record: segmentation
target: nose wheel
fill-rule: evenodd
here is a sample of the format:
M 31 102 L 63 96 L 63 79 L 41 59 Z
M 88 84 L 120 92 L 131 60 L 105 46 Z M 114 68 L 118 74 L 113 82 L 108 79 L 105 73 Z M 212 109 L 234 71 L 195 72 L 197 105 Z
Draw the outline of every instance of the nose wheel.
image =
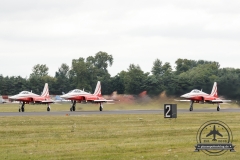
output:
M 220 111 L 220 105 L 217 106 L 217 111 Z
M 191 107 L 190 106 L 189 111 L 193 111 L 193 107 Z
M 191 100 L 190 105 L 189 111 L 193 111 L 193 100 L 192 102 Z
M 25 102 L 23 102 L 22 105 L 19 106 L 19 112 L 24 112 L 26 110 L 24 108 Z
M 101 103 L 100 104 L 99 111 L 103 111 L 103 107 Z

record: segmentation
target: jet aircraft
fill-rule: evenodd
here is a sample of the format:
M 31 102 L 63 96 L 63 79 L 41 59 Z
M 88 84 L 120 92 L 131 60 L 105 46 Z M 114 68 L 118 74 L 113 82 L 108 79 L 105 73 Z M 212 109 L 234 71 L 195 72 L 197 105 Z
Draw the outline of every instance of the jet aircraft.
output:
M 45 85 L 43 91 L 41 95 L 38 95 L 28 91 L 23 91 L 16 95 L 10 97 L 8 98 L 12 101 L 19 101 L 20 103 L 19 108 L 19 112 L 24 112 L 25 110 L 24 105 L 25 107 L 25 104 L 33 103 L 33 104 L 37 103 L 35 104 L 47 104 L 48 108 L 47 106 L 47 111 L 50 111 L 51 107 L 50 109 L 50 103 L 54 103 L 54 101 L 50 99 L 49 92 L 48 83 L 45 83 Z
M 195 89 L 190 92 L 180 96 L 181 97 L 187 99 L 185 100 L 177 100 L 180 101 L 190 101 L 190 106 L 189 110 L 192 111 L 193 109 L 193 103 L 198 103 L 202 104 L 206 103 L 211 104 L 217 104 L 217 111 L 220 111 L 220 103 L 231 102 L 231 100 L 223 100 L 219 98 L 218 99 L 217 84 L 215 81 L 214 83 L 211 94 L 210 95 L 202 91 Z
M 112 100 L 108 100 L 104 99 L 101 95 L 101 86 L 100 81 L 98 81 L 96 86 L 94 94 L 89 93 L 84 91 L 85 90 L 75 89 L 68 92 L 68 93 L 61 96 L 59 97 L 69 100 L 71 100 L 72 104 L 71 103 L 70 111 L 75 111 L 76 109 L 76 102 L 80 102 L 87 103 L 87 102 L 98 103 L 100 104 L 99 110 L 101 111 L 103 110 L 103 106 L 102 103 L 107 102 L 114 101 Z

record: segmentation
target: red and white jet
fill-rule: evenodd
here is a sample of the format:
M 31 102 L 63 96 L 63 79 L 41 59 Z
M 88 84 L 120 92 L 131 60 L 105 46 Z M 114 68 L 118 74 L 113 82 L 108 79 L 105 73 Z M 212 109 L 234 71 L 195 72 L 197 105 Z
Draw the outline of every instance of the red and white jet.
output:
M 54 103 L 54 101 L 50 99 L 49 92 L 48 83 L 45 83 L 45 85 L 41 96 L 28 91 L 23 91 L 16 95 L 10 97 L 8 98 L 12 101 L 17 101 L 22 102 L 19 106 L 19 112 L 24 112 L 25 109 L 24 108 L 25 104 L 33 103 L 36 104 L 47 104 L 48 108 L 47 106 L 47 111 L 50 111 L 50 103 Z
M 190 101 L 190 106 L 189 110 L 192 111 L 193 109 L 193 103 L 198 103 L 202 104 L 206 103 L 211 104 L 217 104 L 217 111 L 220 111 L 220 103 L 231 102 L 231 100 L 223 100 L 219 98 L 218 99 L 217 84 L 215 81 L 214 83 L 211 94 L 210 95 L 206 93 L 199 90 L 195 89 L 190 92 L 180 96 L 181 97 L 186 99 L 188 100 L 178 100 L 181 101 Z
M 76 109 L 76 102 L 82 102 L 87 103 L 85 102 L 99 103 L 100 105 L 99 110 L 101 111 L 103 110 L 103 106 L 102 103 L 112 101 L 114 100 L 108 100 L 104 99 L 101 95 L 101 86 L 100 81 L 98 81 L 96 86 L 94 94 L 89 93 L 79 89 L 75 89 L 68 92 L 68 93 L 61 96 L 60 97 L 64 99 L 71 100 L 72 104 L 71 103 L 70 111 L 75 111 Z

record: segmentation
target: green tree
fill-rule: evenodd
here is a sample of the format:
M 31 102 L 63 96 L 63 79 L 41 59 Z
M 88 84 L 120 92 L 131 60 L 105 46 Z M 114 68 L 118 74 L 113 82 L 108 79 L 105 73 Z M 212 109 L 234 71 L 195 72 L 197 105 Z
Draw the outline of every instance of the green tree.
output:
M 179 59 L 181 58 L 177 59 L 175 62 L 176 66 L 176 74 L 178 75 L 189 70 L 190 69 L 191 69 L 197 65 L 197 62 L 193 60 L 183 59 Z
M 100 51 L 101 52 L 96 53 L 94 57 L 92 56 L 87 57 L 86 61 L 87 69 L 89 74 L 88 78 L 88 82 L 91 87 L 91 90 L 93 93 L 96 86 L 97 81 L 101 81 L 102 90 L 102 94 L 110 94 L 111 90 L 111 82 L 110 78 L 111 76 L 108 72 L 108 67 L 113 65 L 113 59 L 112 55 L 109 55 L 108 53 Z
M 150 73 L 144 73 L 141 69 L 139 65 L 130 64 L 129 69 L 128 67 L 128 72 L 125 74 L 124 81 L 125 92 L 129 94 L 138 94 L 144 90 L 146 90 L 146 88 L 144 88 L 144 83 L 146 80 L 149 74 Z
M 113 91 L 117 91 L 118 94 L 124 94 L 125 89 L 124 84 L 124 79 L 126 72 L 124 71 L 122 71 L 115 76 L 111 78 L 111 84 L 110 93 L 115 92 Z
M 189 91 L 195 88 L 198 89 L 202 89 L 206 92 L 208 93 L 211 92 L 213 82 L 217 80 L 218 70 L 218 65 L 215 63 L 208 63 L 204 64 L 199 64 L 198 66 L 188 70 L 188 71 L 182 73 L 178 76 L 179 80 L 179 84 L 180 88 L 182 91 L 177 92 L 181 94 L 182 94 L 184 90 L 188 90 Z
M 92 90 L 92 89 L 89 83 L 89 74 L 88 70 L 87 65 L 84 58 L 80 57 L 79 59 L 73 59 L 72 62 L 72 68 L 70 73 L 69 71 L 69 75 L 71 78 L 75 87 L 81 89 Z
M 162 71 L 163 73 L 162 65 L 162 61 L 161 61 L 158 59 L 156 59 L 153 64 L 153 66 L 151 72 L 154 76 L 158 76 L 158 77 L 163 74 Z
M 49 68 L 44 64 L 38 64 L 33 67 L 32 72 L 30 75 L 29 82 L 29 88 L 28 90 L 33 92 L 37 94 L 41 94 L 43 90 L 44 84 L 47 83 L 48 83 L 50 90 L 50 91 L 55 90 L 52 87 L 55 81 L 56 80 L 52 77 L 48 75 L 48 72 Z
M 56 83 L 54 83 L 54 88 L 56 89 L 53 91 L 59 94 L 63 92 L 67 92 L 71 90 L 70 86 L 69 75 L 70 68 L 69 67 L 67 64 L 63 63 L 56 73 L 55 72 Z
M 240 75 L 240 69 L 228 68 L 221 68 L 223 69 L 219 69 L 218 76 L 218 89 L 219 93 L 218 94 L 226 97 L 232 99 L 234 99 L 240 102 L 240 81 L 239 83 Z
M 111 54 L 110 56 L 108 53 L 100 51 L 101 52 L 96 53 L 95 57 L 94 58 L 94 63 L 95 67 L 99 69 L 100 70 L 105 71 L 103 72 L 108 72 L 107 68 L 109 67 L 107 66 L 112 66 L 113 62 L 113 58 Z
M 169 74 L 173 73 L 172 72 L 172 68 L 170 64 L 171 63 L 166 62 L 162 67 L 162 75 Z
M 143 88 L 145 88 L 145 89 L 149 95 L 154 95 L 152 96 L 156 95 L 154 96 L 158 95 L 164 91 L 164 87 L 163 85 L 162 78 L 160 78 L 157 76 L 153 75 L 149 75 L 145 80 Z
M 33 77 L 41 77 L 49 75 L 48 74 L 48 72 L 49 68 L 44 64 L 38 64 L 34 66 L 32 70 L 32 73 L 30 74 L 30 78 Z

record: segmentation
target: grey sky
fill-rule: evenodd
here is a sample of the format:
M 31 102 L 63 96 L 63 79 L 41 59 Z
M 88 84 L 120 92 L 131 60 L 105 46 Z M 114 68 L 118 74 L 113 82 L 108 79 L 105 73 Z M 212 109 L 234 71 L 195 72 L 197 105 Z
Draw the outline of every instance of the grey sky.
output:
M 123 70 L 127 70 L 131 63 L 138 64 L 146 72 L 150 72 L 155 59 L 158 58 L 164 63 L 169 61 L 174 69 L 174 62 L 179 58 L 184 58 L 196 60 L 202 59 L 212 61 L 218 61 L 222 67 L 229 67 L 240 68 L 239 62 L 240 56 L 240 1 L 236 0 L 229 1 L 225 0 L 204 0 L 200 1 L 186 0 L 169 0 L 165 1 L 157 0 L 85 0 L 43 0 L 39 1 L 25 0 L 0 0 L 0 74 L 11 76 L 16 76 L 20 75 L 26 77 L 30 75 L 33 66 L 37 64 L 46 64 L 49 68 L 49 73 L 52 77 L 63 62 L 71 66 L 71 61 L 80 57 L 94 56 L 99 51 L 103 51 L 113 55 L 114 61 L 113 66 L 109 68 L 109 72 L 113 76 Z

